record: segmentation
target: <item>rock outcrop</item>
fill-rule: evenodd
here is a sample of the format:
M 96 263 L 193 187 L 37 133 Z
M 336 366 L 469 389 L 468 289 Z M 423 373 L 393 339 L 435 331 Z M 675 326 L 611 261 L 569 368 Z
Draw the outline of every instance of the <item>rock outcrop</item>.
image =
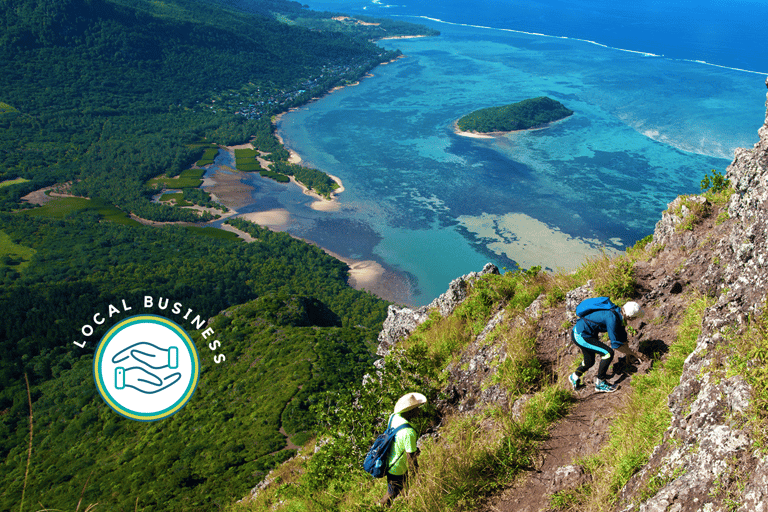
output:
M 765 124 L 758 130 L 759 140 L 752 149 L 738 149 L 725 174 L 735 189 L 726 207 L 715 207 L 703 196 L 682 196 L 671 202 L 654 229 L 653 244 L 658 249 L 651 261 L 637 263 L 635 269 L 641 284 L 641 302 L 652 309 L 654 326 L 644 325 L 632 349 L 656 352 L 649 344 L 664 344 L 664 336 L 658 335 L 659 324 L 680 316 L 684 294 L 695 290 L 717 301 L 705 311 L 696 347 L 686 360 L 680 381 L 667 400 L 673 421 L 646 465 L 622 488 L 615 511 L 709 511 L 728 510 L 768 512 L 768 456 L 757 450 L 746 420 L 753 392 L 747 380 L 730 371 L 726 348 L 730 340 L 746 328 L 750 319 L 764 310 L 768 293 L 768 113 Z M 566 306 L 547 312 L 538 298 L 520 318 L 507 318 L 502 304 L 483 331 L 468 345 L 456 362 L 447 368 L 450 383 L 442 392 L 446 398 L 437 407 L 455 412 L 470 412 L 488 404 L 500 405 L 514 414 L 515 408 L 502 388 L 490 379 L 497 366 L 506 359 L 504 343 L 488 343 L 488 336 L 500 325 L 513 326 L 532 318 L 539 319 L 544 341 L 536 350 L 549 350 L 556 355 L 551 364 L 555 373 L 562 353 L 578 356 L 563 330 L 564 321 L 573 321 L 575 305 L 594 294 L 592 282 L 566 293 Z M 416 309 L 391 306 L 379 339 L 378 355 L 382 358 L 435 312 L 448 317 L 464 299 L 472 282 L 486 273 L 499 273 L 497 268 L 489 264 L 481 271 L 453 280 L 448 291 L 428 306 Z M 548 492 L 576 487 L 589 479 L 581 467 L 567 464 L 553 470 Z M 605 442 L 608 429 L 597 441 Z
M 654 243 L 664 245 L 664 253 L 687 251 L 689 255 L 679 273 L 709 295 L 717 297 L 717 302 L 706 311 L 696 349 L 686 360 L 680 383 L 668 399 L 673 422 L 644 469 L 633 477 L 622 491 L 623 502 L 639 501 L 636 493 L 643 483 L 652 478 L 665 484 L 652 496 L 622 510 L 659 511 L 702 511 L 709 510 L 768 511 L 768 457 L 756 450 L 744 420 L 752 394 L 750 387 L 740 376 L 729 376 L 727 360 L 723 361 L 721 349 L 729 337 L 744 327 L 748 318 L 763 310 L 768 290 L 768 120 L 758 132 L 761 140 L 751 149 L 738 149 L 725 174 L 735 189 L 727 208 L 728 216 L 711 223 L 708 229 L 680 230 L 676 228 L 686 213 L 683 209 L 690 198 L 678 198 L 663 216 L 654 233 Z M 673 280 L 663 277 L 666 281 L 663 286 L 674 286 Z M 707 206 L 700 197 L 695 204 Z
M 388 309 L 388 314 L 378 338 L 379 343 L 376 354 L 384 358 L 392 347 L 410 335 L 416 328 L 427 320 L 432 311 L 437 311 L 444 317 L 450 315 L 459 304 L 466 298 L 470 286 L 473 281 L 486 274 L 499 274 L 499 269 L 494 265 L 488 262 L 480 272 L 473 272 L 455 279 L 450 283 L 447 291 L 434 300 L 428 305 L 413 309 L 391 305 Z

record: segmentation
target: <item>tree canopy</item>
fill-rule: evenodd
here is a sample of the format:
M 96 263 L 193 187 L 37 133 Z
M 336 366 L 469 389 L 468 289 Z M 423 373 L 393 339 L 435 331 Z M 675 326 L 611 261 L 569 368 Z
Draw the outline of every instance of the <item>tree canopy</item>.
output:
M 554 121 L 570 116 L 573 112 L 557 101 L 547 97 L 543 96 L 501 106 L 484 108 L 473 112 L 464 116 L 457 121 L 459 130 L 483 133 L 512 131 L 528 129 L 542 126 Z
M 370 369 L 373 345 L 386 313 L 387 302 L 347 286 L 349 267 L 316 247 L 244 221 L 232 221 L 257 240 L 248 244 L 227 231 L 202 225 L 147 227 L 128 214 L 157 221 L 201 221 L 190 211 L 150 201 L 158 184 L 173 183 L 185 190 L 173 200 L 210 206 L 210 198 L 195 188 L 203 173 L 198 167 L 211 162 L 216 146 L 249 142 L 272 156 L 279 169 L 299 174 L 318 192 L 334 186 L 318 174 L 281 165 L 287 154 L 275 138 L 270 117 L 341 84 L 358 79 L 376 65 L 400 55 L 373 45 L 362 31 L 308 29 L 279 13 L 293 10 L 319 21 L 305 8 L 280 0 L 0 0 L 0 283 L 0 447 L 1 510 L 19 509 L 23 492 L 28 498 L 23 507 L 75 510 L 78 500 L 109 510 L 211 510 L 247 493 L 271 467 L 293 454 L 286 438 L 300 445 L 312 435 L 317 421 L 310 408 L 321 392 L 348 387 Z M 202 373 L 196 394 L 182 411 L 158 423 L 138 423 L 116 415 L 100 398 L 93 382 L 93 350 L 110 324 L 96 325 L 94 334 L 84 341 L 79 328 L 123 301 L 136 307 L 146 295 L 181 303 L 207 319 L 221 342 L 217 362 L 199 332 L 192 336 L 202 357 Z M 20 200 L 26 194 L 55 184 L 76 197 L 55 198 L 40 208 Z M 147 312 L 164 315 L 159 304 Z

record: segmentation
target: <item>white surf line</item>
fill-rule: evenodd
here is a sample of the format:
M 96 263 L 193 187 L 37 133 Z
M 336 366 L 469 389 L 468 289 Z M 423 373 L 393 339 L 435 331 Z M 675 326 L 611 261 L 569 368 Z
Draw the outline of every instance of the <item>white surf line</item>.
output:
M 609 46 L 605 44 L 590 40 L 565 36 L 559 36 L 506 28 L 491 27 L 447 21 L 422 15 L 392 15 L 399 17 L 407 17 L 423 19 L 450 25 L 491 30 L 503 31 L 528 35 L 543 37 L 576 41 L 587 43 L 608 49 L 641 55 L 648 57 L 656 57 L 711 66 L 734 71 L 762 75 L 768 75 L 768 72 L 761 72 L 715 64 L 700 60 L 690 59 L 680 59 L 665 57 L 667 56 L 652 53 Z

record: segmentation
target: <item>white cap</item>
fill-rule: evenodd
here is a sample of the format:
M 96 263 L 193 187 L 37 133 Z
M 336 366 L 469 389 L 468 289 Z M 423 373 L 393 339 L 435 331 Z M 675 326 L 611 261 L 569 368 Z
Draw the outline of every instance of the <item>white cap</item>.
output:
M 633 318 L 640 317 L 644 314 L 638 303 L 632 301 L 625 303 L 622 309 L 624 316 L 628 318 Z
M 400 413 L 408 411 L 418 407 L 427 403 L 427 398 L 422 394 L 413 392 L 405 395 L 400 398 L 397 402 L 394 408 L 394 413 Z

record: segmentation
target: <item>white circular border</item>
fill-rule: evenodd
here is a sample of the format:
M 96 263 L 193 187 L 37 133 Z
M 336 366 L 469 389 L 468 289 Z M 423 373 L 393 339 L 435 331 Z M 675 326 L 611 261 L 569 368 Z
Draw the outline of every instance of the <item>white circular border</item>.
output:
M 100 394 L 106 403 L 120 415 L 133 420 L 146 422 L 159 420 L 173 415 L 186 405 L 193 395 L 199 381 L 200 363 L 196 347 L 185 330 L 173 321 L 159 315 L 136 315 L 123 320 L 111 328 L 102 338 L 95 353 L 93 370 L 95 383 Z M 170 406 L 164 406 L 161 410 L 145 412 L 133 410 L 118 401 L 110 392 L 110 386 L 106 384 L 102 370 L 105 355 L 108 351 L 109 343 L 122 332 L 132 327 L 141 326 L 141 324 L 152 324 L 150 330 L 159 326 L 172 331 L 185 346 L 189 356 L 189 367 L 191 374 L 186 388 Z M 115 375 L 110 371 L 110 377 Z

